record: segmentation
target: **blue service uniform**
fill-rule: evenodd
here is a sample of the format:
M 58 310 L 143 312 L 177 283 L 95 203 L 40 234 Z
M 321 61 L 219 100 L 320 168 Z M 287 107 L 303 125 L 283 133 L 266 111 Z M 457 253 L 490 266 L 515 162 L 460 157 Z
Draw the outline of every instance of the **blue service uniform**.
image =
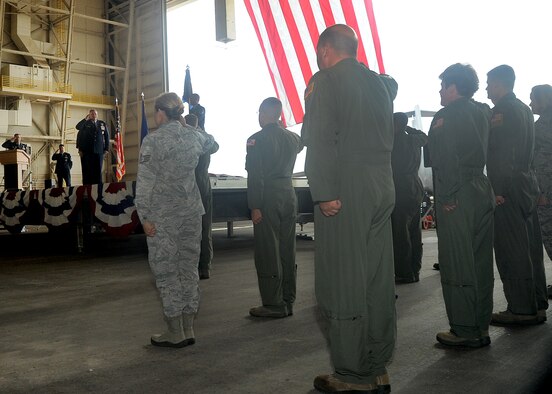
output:
M 104 154 L 109 150 L 110 142 L 109 130 L 105 122 L 100 120 L 93 121 L 90 119 L 83 119 L 75 126 L 78 131 L 76 146 L 81 155 L 82 174 L 83 178 L 83 184 L 97 184 L 102 183 L 102 170 Z

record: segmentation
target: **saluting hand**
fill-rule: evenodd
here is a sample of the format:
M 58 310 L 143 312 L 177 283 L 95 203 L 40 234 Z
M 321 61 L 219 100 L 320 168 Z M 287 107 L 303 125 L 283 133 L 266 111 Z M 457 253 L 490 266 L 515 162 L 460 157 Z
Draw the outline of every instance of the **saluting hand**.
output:
M 341 209 L 342 205 L 341 201 L 339 200 L 334 200 L 330 201 L 322 202 L 319 203 L 319 207 L 321 211 L 324 216 L 333 216 L 338 214 Z
M 144 221 L 142 224 L 143 229 L 145 234 L 149 237 L 151 237 L 155 236 L 156 232 L 156 228 L 154 224 L 153 223 L 148 221 Z
M 263 219 L 261 210 L 259 209 L 252 209 L 251 212 L 251 216 L 253 224 L 257 224 L 261 223 L 262 219 Z

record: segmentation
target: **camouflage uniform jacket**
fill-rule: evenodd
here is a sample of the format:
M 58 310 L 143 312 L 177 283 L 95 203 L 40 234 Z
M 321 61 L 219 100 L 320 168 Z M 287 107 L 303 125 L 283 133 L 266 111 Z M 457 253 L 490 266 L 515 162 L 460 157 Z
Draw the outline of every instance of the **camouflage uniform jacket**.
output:
M 149 221 L 156 224 L 162 221 L 170 221 L 178 217 L 188 217 L 195 214 L 202 215 L 204 211 L 195 177 L 195 170 L 200 156 L 210 151 L 215 143 L 213 137 L 208 134 L 201 133 L 190 127 L 184 127 L 177 121 L 171 121 L 145 137 L 141 146 L 137 180 L 135 204 L 141 221 Z

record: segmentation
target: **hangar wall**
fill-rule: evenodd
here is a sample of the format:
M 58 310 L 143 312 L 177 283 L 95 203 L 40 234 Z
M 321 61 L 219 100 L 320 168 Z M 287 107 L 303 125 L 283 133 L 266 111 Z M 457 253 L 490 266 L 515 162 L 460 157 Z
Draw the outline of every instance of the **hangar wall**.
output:
M 90 108 L 95 108 L 111 129 L 115 122 L 115 97 L 119 100 L 127 172 L 123 180 L 134 180 L 136 176 L 141 118 L 141 92 L 145 97 L 149 129 L 154 129 L 152 101 L 159 94 L 167 89 L 166 40 L 166 2 L 162 0 L 0 0 L 0 27 L 2 32 L 0 52 L 1 72 L 0 95 L 0 140 L 11 138 L 15 132 L 21 133 L 24 142 L 31 146 L 31 167 L 23 173 L 25 187 L 42 188 L 55 178 L 53 171 L 54 163 L 49 160 L 60 143 L 64 143 L 68 152 L 73 156 L 72 178 L 75 185 L 82 184 L 80 161 L 75 145 L 77 132 L 75 126 L 86 114 Z M 104 162 L 104 181 L 109 182 L 115 179 L 110 154 Z M 0 165 L 0 190 L 4 190 L 3 169 Z

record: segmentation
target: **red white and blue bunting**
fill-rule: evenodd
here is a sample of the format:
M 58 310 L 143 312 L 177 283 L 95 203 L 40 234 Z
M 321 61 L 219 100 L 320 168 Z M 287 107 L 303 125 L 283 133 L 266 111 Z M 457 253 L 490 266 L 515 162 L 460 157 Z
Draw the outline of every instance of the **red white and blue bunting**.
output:
M 0 222 L 8 229 L 18 229 L 25 225 L 46 225 L 50 228 L 56 228 L 70 224 L 82 224 L 82 216 L 93 217 L 93 221 L 101 223 L 108 234 L 119 236 L 127 236 L 138 226 L 139 220 L 134 204 L 135 190 L 135 182 L 123 182 L 97 185 L 88 185 L 64 188 L 51 188 L 42 190 L 22 191 L 6 191 L 0 194 Z M 90 209 L 90 214 L 83 213 L 85 209 Z M 83 204 L 84 199 L 89 203 Z
M 87 186 L 89 189 L 88 197 L 89 195 L 90 208 L 97 220 L 103 224 L 106 231 L 112 235 L 120 236 L 127 235 L 136 228 L 139 221 L 134 201 L 135 191 L 135 182 L 122 182 L 118 183 L 113 183 Z
M 40 190 L 38 194 L 38 203 L 44 208 L 44 214 L 43 221 L 45 225 L 55 227 L 65 225 L 76 221 L 83 196 L 85 189 L 82 187 L 67 187 L 65 188 L 52 188 Z
M 30 202 L 30 196 L 31 192 L 25 190 L 21 191 L 4 191 L 0 196 L 0 221 L 7 227 L 15 227 L 21 225 L 21 219 L 27 212 Z

